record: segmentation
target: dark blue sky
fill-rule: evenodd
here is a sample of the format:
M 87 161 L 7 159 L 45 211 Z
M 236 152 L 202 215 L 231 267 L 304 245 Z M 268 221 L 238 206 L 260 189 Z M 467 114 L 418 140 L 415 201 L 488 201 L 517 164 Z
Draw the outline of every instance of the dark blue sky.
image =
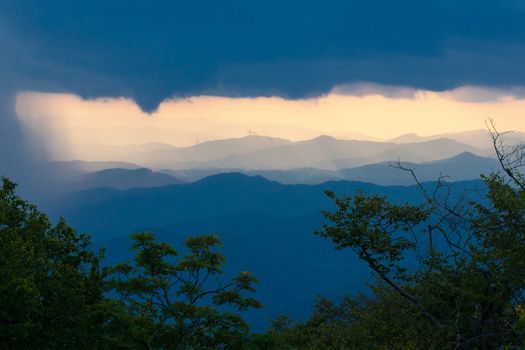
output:
M 146 109 L 151 110 L 165 97 L 210 94 L 237 96 L 274 95 L 295 98 L 319 95 L 328 91 L 335 85 L 360 81 L 442 90 L 466 84 L 498 86 L 525 86 L 525 8 L 519 0 L 477 0 L 337 1 L 249 1 L 243 0 L 221 1 L 121 1 L 101 0 L 79 1 L 48 1 L 2 0 L 0 4 L 0 42 L 4 48 L 0 68 L 6 89 L 26 89 L 74 92 L 86 97 L 105 96 L 126 96 L 134 98 Z

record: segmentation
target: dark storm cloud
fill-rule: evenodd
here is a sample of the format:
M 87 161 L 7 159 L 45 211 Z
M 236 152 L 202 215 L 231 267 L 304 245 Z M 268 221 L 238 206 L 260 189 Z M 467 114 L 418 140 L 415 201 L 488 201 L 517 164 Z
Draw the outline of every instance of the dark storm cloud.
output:
M 16 45 L 10 41 L 10 34 L 7 29 L 4 22 L 0 21 L 0 44 L 2 47 L 2 52 L 0 55 L 0 175 L 8 175 L 12 176 L 23 172 L 25 161 L 28 157 L 27 147 L 23 146 L 27 143 L 22 142 L 23 134 L 17 122 L 14 112 L 14 108 L 13 101 L 15 92 L 18 86 L 15 82 L 18 80 L 16 72 L 13 70 L 16 65 L 15 55 Z
M 465 84 L 474 84 L 494 86 L 525 85 L 525 71 L 520 66 L 525 60 L 525 12 L 519 1 L 454 0 L 360 1 L 337 0 L 333 1 L 183 1 L 30 1 L 3 1 L 0 10 L 14 36 L 28 48 L 20 74 L 25 78 L 18 86 L 25 89 L 74 92 L 86 97 L 103 96 L 127 96 L 135 98 L 145 109 L 152 109 L 165 97 L 211 93 L 223 95 L 277 95 L 293 98 L 319 95 L 329 91 L 336 85 L 364 81 L 375 83 L 441 90 Z

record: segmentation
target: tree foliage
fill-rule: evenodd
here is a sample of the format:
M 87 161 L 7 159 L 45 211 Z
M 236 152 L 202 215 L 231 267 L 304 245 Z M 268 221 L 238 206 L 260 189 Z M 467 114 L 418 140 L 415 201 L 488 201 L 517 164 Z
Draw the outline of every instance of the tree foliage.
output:
M 177 253 L 169 244 L 156 242 L 152 233 L 140 233 L 132 235 L 134 242 L 132 248 L 138 251 L 133 262 L 116 265 L 110 269 L 112 275 L 111 286 L 118 294 L 121 307 L 126 310 L 126 314 L 116 319 L 119 329 L 124 330 L 123 337 L 118 339 L 117 344 L 128 343 L 129 348 L 139 348 L 142 344 L 145 348 L 164 349 L 205 349 L 236 348 L 242 345 L 250 329 L 237 312 L 262 306 L 255 299 L 242 295 L 246 292 L 254 292 L 253 284 L 257 280 L 248 272 L 242 272 L 223 285 L 215 280 L 220 274 L 225 258 L 222 254 L 215 252 L 214 247 L 220 243 L 217 237 L 208 235 L 187 239 L 184 244 L 190 253 L 177 260 Z
M 232 349 L 242 347 L 250 330 L 238 312 L 252 308 L 259 308 L 262 304 L 244 294 L 255 292 L 253 285 L 256 281 L 250 272 L 242 272 L 222 285 L 220 281 L 225 257 L 214 250 L 220 243 L 217 237 L 206 235 L 187 239 L 185 245 L 189 253 L 177 260 L 177 253 L 169 244 L 157 242 L 152 233 L 134 233 L 132 249 L 138 251 L 133 261 L 101 269 L 101 254 L 92 251 L 88 234 L 78 234 L 61 219 L 55 227 L 35 206 L 15 195 L 16 184 L 3 177 L 0 198 L 0 348 L 13 349 L 113 349 L 117 348 L 140 349 Z
M 0 342 L 2 348 L 23 348 L 60 349 L 83 348 L 88 344 L 96 345 L 99 339 L 101 323 L 98 317 L 98 306 L 103 297 L 103 277 L 100 270 L 100 255 L 95 253 L 88 247 L 90 242 L 87 235 L 79 235 L 61 219 L 56 226 L 51 225 L 47 217 L 34 206 L 16 196 L 14 183 L 3 178 L 0 194 Z
M 333 201 L 335 210 L 324 213 L 327 222 L 317 234 L 332 241 L 336 249 L 350 249 L 371 268 L 375 277 L 369 294 L 345 298 L 338 304 L 322 298 L 309 320 L 300 323 L 280 322 L 278 327 L 271 327 L 264 340 L 274 348 L 303 349 L 481 349 L 518 348 L 524 347 L 525 323 L 525 182 L 519 168 L 523 163 L 523 147 L 518 145 L 510 149 L 497 142 L 499 134 L 492 130 L 496 150 L 504 172 L 482 176 L 486 189 L 477 199 L 452 196 L 449 184 L 440 178 L 432 192 L 418 182 L 414 172 L 398 164 L 394 166 L 411 173 L 426 199 L 420 206 L 390 203 L 386 198 L 358 193 L 352 196 L 337 196 L 328 190 L 327 195 Z

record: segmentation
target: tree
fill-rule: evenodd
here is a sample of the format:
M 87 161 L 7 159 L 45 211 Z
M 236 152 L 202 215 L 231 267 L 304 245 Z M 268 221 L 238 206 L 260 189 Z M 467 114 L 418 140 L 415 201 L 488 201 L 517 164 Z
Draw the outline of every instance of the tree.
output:
M 384 312 L 371 307 L 380 319 L 374 319 L 375 329 L 382 329 L 376 323 L 388 324 L 387 330 L 397 324 L 407 325 L 396 337 L 402 340 L 400 347 L 415 343 L 415 348 L 421 347 L 469 349 L 478 348 L 488 349 L 524 345 L 523 315 L 525 284 L 525 188 L 522 175 L 516 171 L 516 162 L 510 163 L 505 161 L 510 153 L 516 160 L 521 146 L 517 146 L 513 152 L 497 152 L 506 176 L 498 174 L 482 176 L 487 192 L 478 200 L 459 200 L 452 204 L 449 186 L 439 180 L 433 193 L 428 193 L 425 187 L 418 183 L 427 201 L 419 206 L 392 204 L 382 196 L 368 196 L 362 193 L 352 196 L 338 197 L 331 192 L 326 192 L 336 206 L 336 211 L 323 213 L 328 221 L 318 235 L 331 239 L 337 249 L 350 249 L 373 270 L 378 281 L 373 287 L 374 297 L 372 305 L 395 305 L 399 317 L 383 317 Z M 407 270 L 405 262 L 408 256 L 420 256 L 418 269 Z M 384 334 L 375 338 L 376 345 L 385 343 L 392 338 Z M 365 319 L 360 316 L 351 322 L 350 328 L 355 327 Z M 493 132 L 495 143 L 499 136 Z M 399 168 L 414 173 L 398 164 Z
M 34 206 L 16 195 L 16 184 L 3 177 L 0 192 L 0 348 L 13 349 L 112 349 L 119 348 L 138 349 L 235 349 L 244 345 L 249 329 L 237 312 L 262 306 L 253 298 L 244 296 L 245 292 L 254 292 L 255 279 L 249 272 L 242 272 L 223 285 L 218 282 L 225 257 L 213 250 L 220 243 L 217 237 L 208 235 L 186 239 L 185 245 L 190 253 L 176 261 L 177 253 L 169 244 L 156 241 L 152 233 L 140 233 L 132 235 L 134 242 L 132 248 L 138 251 L 134 261 L 101 268 L 102 254 L 94 252 L 90 247 L 91 243 L 88 234 L 78 234 L 61 219 L 54 227 L 47 217 Z
M 336 249 L 350 249 L 372 269 L 375 279 L 370 284 L 370 294 L 346 297 L 339 304 L 321 298 L 308 321 L 296 323 L 278 321 L 262 339 L 254 339 L 253 345 L 265 342 L 271 346 L 253 346 L 255 348 L 296 349 L 480 349 L 523 348 L 525 331 L 525 179 L 523 172 L 525 149 L 523 145 L 507 146 L 502 141 L 502 135 L 490 123 L 490 130 L 497 156 L 502 167 L 502 172 L 483 176 L 484 190 L 476 196 L 465 194 L 458 196 L 445 178 L 439 178 L 434 187 L 419 183 L 415 172 L 399 163 L 392 165 L 411 174 L 423 195 L 424 200 L 420 205 L 394 204 L 384 197 L 359 193 L 352 196 L 338 196 L 332 192 L 326 191 L 336 209 L 324 212 L 327 222 L 317 234 L 332 241 Z
M 242 272 L 224 284 L 220 284 L 217 278 L 221 273 L 221 267 L 225 260 L 223 255 L 212 250 L 220 243 L 217 237 L 208 235 L 187 239 L 184 244 L 190 253 L 177 260 L 177 252 L 168 244 L 157 242 L 152 233 L 140 233 L 132 235 L 134 243 L 131 247 L 137 251 L 134 261 L 114 266 L 109 271 L 113 277 L 111 287 L 117 293 L 121 312 L 113 317 L 112 328 L 115 332 L 113 344 L 133 348 L 160 349 L 232 349 L 241 347 L 245 341 L 249 328 L 237 312 L 252 308 L 258 308 L 262 305 L 251 297 L 245 297 L 243 292 L 254 292 L 253 284 L 257 280 L 248 272 Z
M 99 268 L 101 256 L 89 248 L 90 241 L 88 235 L 79 235 L 61 219 L 56 226 L 52 226 L 47 217 L 34 206 L 18 197 L 15 192 L 16 184 L 3 177 L 0 192 L 0 340 L 1 348 L 76 349 L 97 347 L 101 339 L 101 324 L 99 306 L 103 298 L 103 277 Z

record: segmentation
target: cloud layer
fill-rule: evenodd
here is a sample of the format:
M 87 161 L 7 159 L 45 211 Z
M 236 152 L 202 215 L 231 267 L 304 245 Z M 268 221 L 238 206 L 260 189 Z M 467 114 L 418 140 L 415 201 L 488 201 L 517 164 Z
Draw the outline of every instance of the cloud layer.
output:
M 287 98 L 303 98 L 327 94 L 334 86 L 362 81 L 432 90 L 448 90 L 465 85 L 503 86 L 525 86 L 525 71 L 521 68 L 525 58 L 525 11 L 519 0 L 458 0 L 354 1 L 350 0 L 320 1 L 252 1 L 236 0 L 223 2 L 209 1 L 133 1 L 93 0 L 88 2 L 54 1 L 43 5 L 40 0 L 3 1 L 0 5 L 0 19 L 11 35 L 1 44 L 9 49 L 16 47 L 16 62 L 21 88 L 27 90 L 70 92 L 84 97 L 121 96 L 132 98 L 144 109 L 153 111 L 161 101 L 173 96 L 215 95 L 228 96 L 279 96 Z

